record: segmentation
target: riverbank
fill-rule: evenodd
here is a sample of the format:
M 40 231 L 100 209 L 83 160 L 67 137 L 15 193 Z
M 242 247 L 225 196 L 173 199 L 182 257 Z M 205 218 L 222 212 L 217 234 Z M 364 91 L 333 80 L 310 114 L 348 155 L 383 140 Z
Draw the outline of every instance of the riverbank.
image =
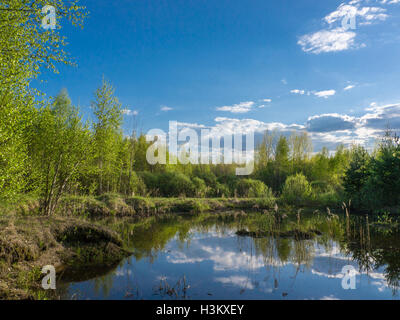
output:
M 250 211 L 265 213 L 269 212 L 274 213 L 288 211 L 298 212 L 293 208 L 289 208 L 277 202 L 275 198 L 217 198 L 213 199 L 199 198 L 154 198 L 132 197 L 126 198 L 113 194 L 106 194 L 98 197 L 78 196 L 67 196 L 61 199 L 60 204 L 55 215 L 49 217 L 40 215 L 40 202 L 34 198 L 24 198 L 13 204 L 0 204 L 0 299 L 40 299 L 51 298 L 51 291 L 38 290 L 41 282 L 41 268 L 46 265 L 54 265 L 58 271 L 70 267 L 104 267 L 116 265 L 129 253 L 124 246 L 119 234 L 107 227 L 91 222 L 87 218 L 101 218 L 114 217 L 118 220 L 125 218 L 132 218 L 136 221 L 140 221 L 147 217 L 156 217 L 178 213 L 186 213 L 193 214 L 206 212 L 215 213 L 230 211 L 242 213 Z
M 87 267 L 110 266 L 119 262 L 129 253 L 124 247 L 119 235 L 107 227 L 86 221 L 81 218 L 127 217 L 141 219 L 146 217 L 166 215 L 172 213 L 188 213 L 215 212 L 229 210 L 264 210 L 272 208 L 274 204 L 274 199 L 207 199 L 147 198 L 137 197 L 123 198 L 119 195 L 108 194 L 98 197 L 76 196 L 67 196 L 61 199 L 60 204 L 55 215 L 49 217 L 40 215 L 40 202 L 32 197 L 21 198 L 17 203 L 0 204 L 0 299 L 42 299 L 51 298 L 51 292 L 40 290 L 41 268 L 46 265 L 54 265 L 57 271 L 70 267 L 76 267 L 83 266 Z
M 41 283 L 41 267 L 48 265 L 53 265 L 59 271 L 69 267 L 83 266 L 87 267 L 108 266 L 114 265 L 130 254 L 124 247 L 118 234 L 107 228 L 79 219 L 59 217 L 18 216 L 17 215 L 0 217 L 0 299 L 48 299 L 47 293 L 51 295 L 51 291 L 38 290 Z
M 111 216 L 124 217 L 145 217 L 173 213 L 192 213 L 213 212 L 231 210 L 258 210 L 273 209 L 276 202 L 276 198 L 156 198 L 134 197 L 124 197 L 114 194 L 106 194 L 97 197 L 89 196 L 75 196 L 69 195 L 62 198 L 56 212 L 56 216 L 80 216 L 103 217 Z M 0 206 L 0 213 L 23 215 L 39 215 L 40 202 L 34 198 L 25 198 L 13 204 Z

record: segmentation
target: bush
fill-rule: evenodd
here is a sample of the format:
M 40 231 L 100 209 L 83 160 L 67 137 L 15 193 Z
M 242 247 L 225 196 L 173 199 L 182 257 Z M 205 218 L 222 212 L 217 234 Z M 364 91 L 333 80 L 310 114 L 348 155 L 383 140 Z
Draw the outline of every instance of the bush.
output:
M 362 147 L 356 147 L 352 152 L 352 158 L 350 162 L 349 166 L 345 172 L 343 183 L 344 188 L 347 198 L 352 200 L 353 205 L 354 205 L 358 208 L 360 208 L 364 202 L 366 188 L 365 187 L 368 181 L 371 174 L 370 166 L 371 158 L 366 149 Z
M 243 179 L 238 182 L 236 186 L 237 194 L 240 197 L 255 198 L 268 197 L 272 196 L 272 191 L 262 182 L 258 180 L 248 179 Z
M 132 172 L 130 182 L 130 187 L 129 189 L 133 192 L 129 195 L 132 196 L 138 195 L 142 196 L 146 195 L 146 185 L 143 180 L 143 179 L 138 176 L 135 172 Z
M 239 176 L 226 174 L 219 177 L 218 178 L 218 182 L 227 186 L 231 192 L 236 188 L 237 184 L 240 180 Z
M 160 191 L 162 196 L 167 197 L 171 197 L 188 196 L 186 197 L 194 196 L 195 192 L 195 187 L 191 180 L 185 175 L 181 173 L 171 172 L 166 172 L 168 173 L 163 173 L 159 175 L 159 185 Z
M 379 209 L 384 209 L 395 210 L 400 204 L 400 140 L 396 135 L 392 136 L 391 132 L 386 132 L 385 136 L 380 143 L 379 147 L 372 156 L 362 147 L 357 148 L 353 151 L 349 169 L 345 172 L 344 183 L 344 187 L 347 198 L 352 200 L 352 204 L 355 209 L 362 210 L 373 211 Z
M 158 184 L 159 179 L 158 175 L 145 171 L 139 173 L 139 176 L 144 183 L 147 190 L 150 194 L 150 195 L 155 196 L 159 195 L 160 191 L 159 190 L 159 182 Z
M 195 193 L 196 197 L 205 197 L 205 196 L 207 193 L 208 188 L 204 180 L 201 179 L 197 177 L 195 177 L 191 179 L 195 189 Z
M 205 182 L 207 186 L 215 186 L 217 182 L 217 179 L 215 175 L 210 171 L 200 171 L 202 170 L 198 168 L 200 167 L 196 167 L 193 171 L 193 175 L 201 179 Z
M 230 197 L 232 193 L 230 189 L 227 185 L 217 182 L 216 183 L 209 193 L 208 196 L 213 197 Z
M 305 201 L 310 200 L 312 193 L 312 189 L 309 183 L 306 178 L 303 174 L 296 174 L 298 175 L 288 177 L 284 185 L 282 193 L 282 199 L 286 201 L 287 203 L 297 205 L 301 204 Z

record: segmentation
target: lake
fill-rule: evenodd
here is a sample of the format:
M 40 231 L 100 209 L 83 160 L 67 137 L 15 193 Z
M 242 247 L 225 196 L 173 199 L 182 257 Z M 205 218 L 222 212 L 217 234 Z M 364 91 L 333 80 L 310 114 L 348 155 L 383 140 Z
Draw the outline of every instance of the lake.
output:
M 315 211 L 306 213 L 235 213 L 188 215 L 177 215 L 160 218 L 151 218 L 138 222 L 130 220 L 113 218 L 99 221 L 119 232 L 121 236 L 133 254 L 112 268 L 83 270 L 75 270 L 65 273 L 57 283 L 59 297 L 63 299 L 213 299 L 261 299 L 266 300 L 301 299 L 398 299 L 397 291 L 400 277 L 400 234 L 397 222 L 377 220 L 372 217 L 360 216 L 348 218 L 344 216 Z M 352 273 L 345 274 L 349 269 Z

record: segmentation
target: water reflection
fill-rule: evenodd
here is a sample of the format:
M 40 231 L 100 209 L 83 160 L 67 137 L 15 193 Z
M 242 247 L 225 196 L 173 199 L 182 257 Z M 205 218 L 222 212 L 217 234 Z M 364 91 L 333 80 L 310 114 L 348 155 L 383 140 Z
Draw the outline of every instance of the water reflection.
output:
M 111 219 L 100 221 L 119 232 L 127 246 L 134 254 L 110 270 L 93 277 L 94 270 L 89 274 L 81 270 L 76 271 L 82 276 L 73 278 L 64 277 L 65 283 L 59 286 L 59 295 L 66 299 L 249 299 L 397 299 L 400 274 L 400 235 L 397 223 L 386 224 L 367 217 L 346 218 L 317 212 L 279 215 L 275 213 L 264 212 L 249 214 L 231 213 L 151 218 L 139 223 L 127 220 Z M 358 270 L 355 290 L 344 290 L 341 285 L 342 267 L 352 265 Z M 251 232 L 252 236 L 237 236 L 238 231 Z

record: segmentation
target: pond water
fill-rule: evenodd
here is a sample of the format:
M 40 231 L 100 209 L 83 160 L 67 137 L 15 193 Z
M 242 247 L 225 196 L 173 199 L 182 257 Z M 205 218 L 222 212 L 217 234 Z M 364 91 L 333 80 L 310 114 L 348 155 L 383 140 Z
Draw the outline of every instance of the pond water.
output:
M 100 222 L 118 231 L 133 254 L 114 267 L 102 270 L 77 270 L 74 277 L 57 282 L 58 294 L 63 299 L 255 299 L 398 299 L 397 291 L 400 274 L 400 233 L 396 223 L 392 221 L 390 229 L 385 223 L 362 216 L 350 218 L 315 212 L 307 214 L 250 213 L 246 215 L 234 213 L 187 216 L 179 215 L 157 219 L 153 218 L 137 223 L 127 220 L 112 219 Z M 342 285 L 346 265 L 354 268 L 354 277 L 346 275 L 345 287 L 354 285 L 356 289 L 345 290 Z M 240 230 L 263 232 L 259 237 L 239 236 L 235 233 Z

